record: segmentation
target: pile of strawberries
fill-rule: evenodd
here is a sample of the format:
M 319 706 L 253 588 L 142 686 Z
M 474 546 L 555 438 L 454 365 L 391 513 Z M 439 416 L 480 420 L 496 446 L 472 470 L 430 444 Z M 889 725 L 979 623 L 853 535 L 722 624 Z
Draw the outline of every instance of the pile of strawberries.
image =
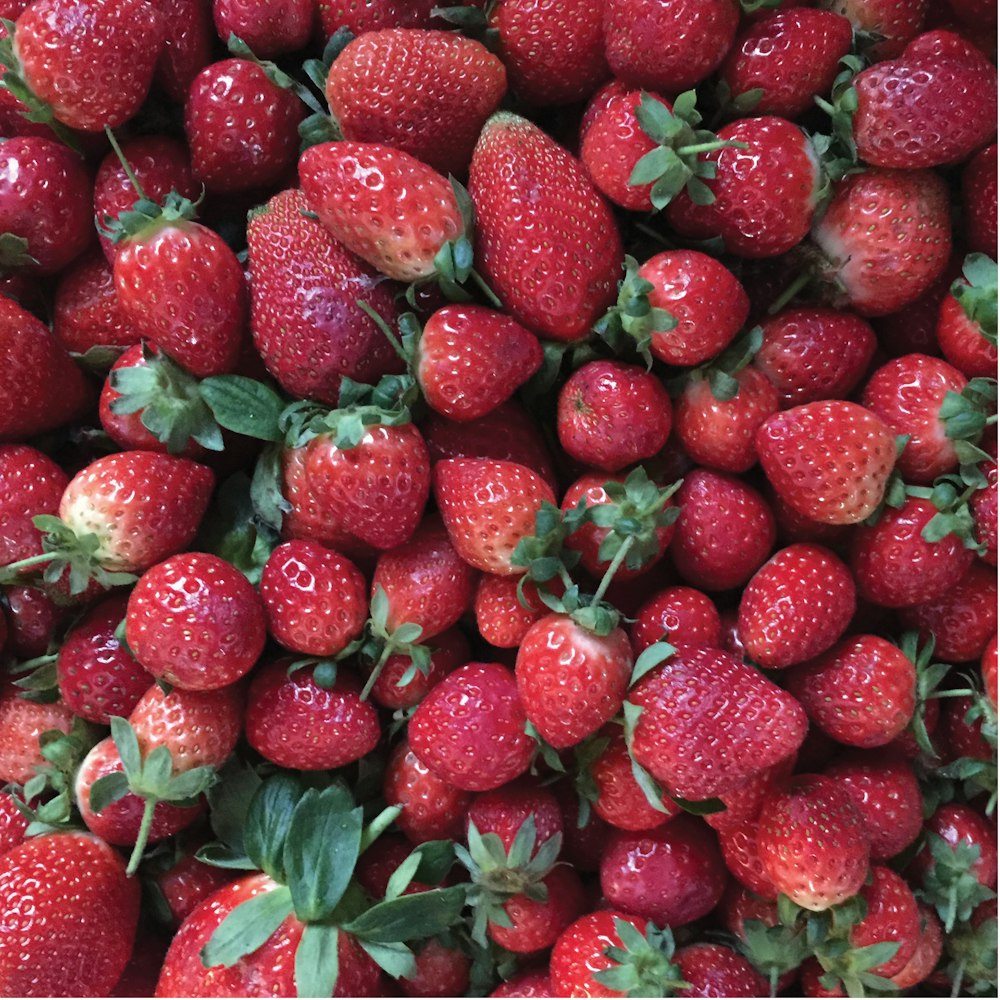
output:
M 997 500 L 997 9 L 994 0 L 500 0 L 442 8 L 426 0 L 2 0 L 0 65 L 0 996 L 461 996 L 996 996 Z

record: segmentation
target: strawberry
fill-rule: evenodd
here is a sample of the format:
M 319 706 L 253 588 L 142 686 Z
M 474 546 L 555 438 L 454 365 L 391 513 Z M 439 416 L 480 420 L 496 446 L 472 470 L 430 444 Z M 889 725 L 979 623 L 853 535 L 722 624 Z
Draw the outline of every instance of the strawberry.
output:
M 671 794 L 702 800 L 734 788 L 755 772 L 780 761 L 797 750 L 806 733 L 806 715 L 794 699 L 740 659 L 724 651 L 687 646 L 645 676 L 632 689 L 626 702 L 626 712 L 641 708 L 630 745 L 634 759 L 665 785 Z
M 993 143 L 971 157 L 963 170 L 961 180 L 962 210 L 966 243 L 969 250 L 995 257 L 997 252 L 997 214 L 994 207 L 997 202 L 997 144 Z
M 485 416 L 505 401 L 542 366 L 543 352 L 536 336 L 507 315 L 476 305 L 449 305 L 435 311 L 425 324 L 417 345 L 414 372 L 426 401 L 434 411 L 450 419 L 463 422 Z
M 30 137 L 16 137 L 0 140 L 0 230 L 3 234 L 3 265 L 42 275 L 54 274 L 78 257 L 89 245 L 93 237 L 89 215 L 90 179 L 87 169 L 79 156 L 61 143 L 48 138 Z
M 213 58 L 213 29 L 210 5 L 202 0 L 153 0 L 152 4 L 161 14 L 161 21 L 166 27 L 166 38 L 157 64 L 154 82 L 177 104 L 183 104 L 186 99 L 193 79 Z
M 63 625 L 72 612 L 71 608 L 56 602 L 51 595 L 33 586 L 11 586 L 3 587 L 2 595 L 7 624 L 7 651 L 21 658 L 33 658 L 47 654 L 54 645 L 57 630 Z
M 817 775 L 801 774 L 792 779 L 786 789 L 774 791 L 764 802 L 758 833 L 758 847 L 765 871 L 776 887 L 798 905 L 810 910 L 821 911 L 846 900 L 861 890 L 867 874 L 870 850 L 861 817 L 847 791 L 833 779 Z
M 190 150 L 193 175 L 211 192 L 231 193 L 270 186 L 280 180 L 295 163 L 299 147 L 298 126 L 306 111 L 285 77 L 250 59 L 236 58 L 213 63 L 201 70 L 192 83 L 185 106 L 185 132 Z
M 39 736 L 54 729 L 69 734 L 73 721 L 72 711 L 60 701 L 45 703 L 26 700 L 7 674 L 0 683 L 0 781 L 24 785 L 34 776 L 38 768 L 45 766 L 46 762 L 40 751 Z
M 91 608 L 68 632 L 59 650 L 56 671 L 61 698 L 74 715 L 102 725 L 108 725 L 112 716 L 127 717 L 148 689 L 153 680 L 152 676 L 142 668 L 116 633 L 125 616 L 127 598 L 113 595 Z
M 17 61 L 15 79 L 4 81 L 22 99 L 49 112 L 62 125 L 95 133 L 122 125 L 136 114 L 148 93 L 166 30 L 156 9 L 144 0 L 37 0 L 17 18 L 13 40 Z
M 742 480 L 710 470 L 697 469 L 686 477 L 677 497 L 680 513 L 675 523 L 670 555 L 680 576 L 692 586 L 709 591 L 722 591 L 745 584 L 766 560 L 774 545 L 776 530 L 773 513 L 759 492 Z
M 709 0 L 699 3 L 681 0 L 609 0 L 604 9 L 605 56 L 613 73 L 633 86 L 665 93 L 676 93 L 696 85 L 719 66 L 733 42 L 739 19 L 738 7 L 729 0 Z
M 601 6 L 582 0 L 498 0 L 490 10 L 490 27 L 497 32 L 497 52 L 505 65 L 510 88 L 527 104 L 539 107 L 560 106 L 587 99 L 609 74 L 605 57 Z
M 530 998 L 539 997 L 552 997 L 553 989 L 547 970 L 541 969 L 519 972 L 496 987 L 490 995 L 492 997 Z
M 329 37 L 340 28 L 346 28 L 355 36 L 378 29 L 396 27 L 427 27 L 431 18 L 431 11 L 435 4 L 434 0 L 363 0 L 360 4 L 352 0 L 319 0 L 318 6 L 320 22 L 324 36 Z
M 360 305 L 361 301 L 391 325 L 396 319 L 392 286 L 330 236 L 326 228 L 310 216 L 305 196 L 299 189 L 279 192 L 263 208 L 252 210 L 247 232 L 251 281 L 250 323 L 255 345 L 273 377 L 290 394 L 335 406 L 342 376 L 373 384 L 383 375 L 401 370 L 392 347 Z
M 859 157 L 873 166 L 912 169 L 962 162 L 996 135 L 997 101 L 997 79 L 995 67 L 975 47 L 949 32 L 936 31 L 919 36 L 896 60 L 879 62 L 858 74 L 851 83 L 856 95 L 856 109 L 852 118 L 853 136 Z
M 859 894 L 866 904 L 866 915 L 850 931 L 849 940 L 854 949 L 885 942 L 898 945 L 893 956 L 869 970 L 870 974 L 880 976 L 891 976 L 901 971 L 916 951 L 920 936 L 920 915 L 917 902 L 912 892 L 900 875 L 885 866 L 873 865 L 871 871 L 871 883 L 863 886 Z
M 985 462 L 980 469 L 986 479 L 986 485 L 973 493 L 969 501 L 969 505 L 974 524 L 974 538 L 980 549 L 981 554 L 980 558 L 989 565 L 997 565 L 997 482 L 998 478 L 996 462 Z
M 604 897 L 612 905 L 662 925 L 674 927 L 704 917 L 718 904 L 727 883 L 727 874 L 716 840 L 702 821 L 695 817 L 683 815 L 674 817 L 652 830 L 633 832 L 616 832 L 608 842 L 601 861 L 600 880 Z
M 840 68 L 840 59 L 850 51 L 853 35 L 850 22 L 838 14 L 795 6 L 792 10 L 774 12 L 750 25 L 735 41 L 720 70 L 720 81 L 726 85 L 728 102 L 742 113 L 752 112 L 756 115 L 775 115 L 794 120 L 813 107 L 813 97 L 829 93 Z
M 786 309 L 761 321 L 763 336 L 761 347 L 754 357 L 753 366 L 765 374 L 778 391 L 782 408 L 848 396 L 867 372 L 876 348 L 875 334 L 868 323 L 852 313 L 821 306 L 811 306 Z
M 203 863 L 193 854 L 182 854 L 166 868 L 151 873 L 153 882 L 164 900 L 174 926 L 180 925 L 200 903 L 230 881 L 230 877 L 225 870 Z M 155 965 L 157 976 L 163 959 Z
M 997 637 L 995 634 L 988 642 L 981 659 L 981 672 L 983 679 L 985 692 L 990 701 L 997 707 L 998 673 L 998 648 Z
M 420 704 L 409 725 L 410 747 L 419 760 L 449 783 L 467 791 L 484 791 L 499 787 L 526 771 L 532 755 L 532 742 L 524 730 L 527 719 L 513 674 L 499 664 L 473 662 L 451 673 L 434 688 Z
M 438 461 L 434 468 L 434 490 L 440 513 L 455 551 L 471 566 L 496 575 L 514 575 L 523 572 L 523 568 L 513 564 L 512 557 L 520 539 L 534 535 L 534 516 L 545 501 L 554 505 L 555 497 L 550 487 L 530 469 L 512 462 L 465 458 Z
M 484 572 L 478 581 L 474 601 L 476 625 L 480 635 L 493 647 L 516 649 L 532 625 L 547 613 L 548 609 L 541 601 L 535 584 L 528 579 L 521 588 L 522 577 L 513 576 L 500 576 Z M 519 590 L 523 596 L 527 606 L 520 601 Z
M 571 457 L 584 464 L 609 472 L 615 472 L 657 453 L 666 443 L 672 423 L 672 408 L 669 396 L 662 384 L 653 374 L 635 365 L 600 360 L 590 362 L 573 373 L 563 386 L 559 394 L 556 427 L 562 447 Z
M 941 923 L 933 909 L 918 900 L 918 907 L 921 923 L 921 932 L 916 949 L 910 959 L 900 971 L 889 977 L 897 989 L 909 989 L 925 981 L 937 966 L 941 956 L 943 943 L 943 929 Z
M 425 943 L 415 957 L 416 971 L 414 975 L 398 980 L 403 994 L 408 997 L 464 996 L 470 988 L 470 973 L 471 961 L 458 946 L 449 947 L 432 938 Z
M 969 378 L 991 378 L 997 367 L 996 324 L 993 317 L 992 308 L 997 283 L 995 262 L 982 255 L 973 254 L 966 257 L 963 267 L 963 278 L 956 280 L 942 300 L 936 330 L 937 340 L 942 352 L 951 363 Z
M 870 54 L 872 58 L 882 60 L 895 58 L 920 31 L 928 8 L 928 0 L 820 0 L 820 8 L 831 10 L 849 19 L 855 31 L 864 33 L 871 39 Z
M 118 304 L 112 271 L 102 255 L 86 255 L 64 271 L 57 286 L 53 306 L 52 330 L 58 340 L 71 352 L 83 355 L 93 347 L 123 348 L 139 343 L 141 336 L 125 319 Z
M 17 807 L 18 800 L 13 793 L 3 791 L 0 795 L 0 857 L 25 840 L 25 835 L 28 825 L 28 820 Z
M 323 662 L 290 670 L 295 662 L 288 658 L 271 661 L 256 672 L 249 688 L 245 721 L 247 741 L 266 759 L 280 767 L 304 770 L 321 770 L 343 766 L 361 758 L 376 746 L 380 733 L 377 713 L 373 707 L 360 699 L 360 683 L 346 666 Z
M 273 550 L 264 567 L 260 582 L 260 596 L 263 603 L 268 633 L 285 647 L 295 652 L 318 657 L 333 657 L 361 634 L 367 613 L 365 578 L 349 559 L 315 542 L 298 540 L 282 544 Z
M 702 997 L 716 991 L 728 997 L 759 997 L 768 989 L 768 983 L 745 957 L 732 948 L 725 945 L 710 943 L 694 943 L 677 951 L 676 959 L 681 978 L 690 985 L 676 992 L 675 996 Z
M 506 90 L 506 73 L 502 62 L 480 42 L 454 33 L 400 27 L 368 32 L 354 39 L 343 49 L 330 69 L 325 88 L 327 101 L 345 140 L 376 143 L 405 151 L 445 175 L 465 175 L 480 130 L 489 116 L 495 111 Z
M 446 675 L 470 661 L 470 645 L 463 632 L 456 628 L 450 628 L 436 635 L 431 646 L 425 674 L 423 667 L 414 655 L 405 651 L 390 654 L 385 660 L 371 688 L 371 697 L 379 706 L 393 710 L 415 707 Z
M 757 846 L 757 831 L 758 823 L 756 818 L 747 821 L 740 825 L 729 826 L 717 831 L 719 844 L 726 867 L 735 880 L 765 901 L 777 899 L 777 890 L 764 871 Z M 726 815 L 726 812 L 711 815 Z
M 474 151 L 469 176 L 469 189 L 477 217 L 476 259 L 490 285 L 511 315 L 539 335 L 562 341 L 579 341 L 614 299 L 617 277 L 623 254 L 617 227 L 606 203 L 588 179 L 580 162 L 531 122 L 507 112 L 498 112 L 486 122 Z
M 864 316 L 881 316 L 894 312 L 920 297 L 944 269 L 951 250 L 951 227 L 946 186 L 939 176 L 924 170 L 901 171 L 873 168 L 847 176 L 833 187 L 833 197 L 813 228 L 812 239 L 828 262 L 823 265 L 824 275 L 833 288 L 833 305 L 851 307 Z
M 226 42 L 234 33 L 259 57 L 267 59 L 303 48 L 307 45 L 312 35 L 315 10 L 313 0 L 270 0 L 266 3 L 260 3 L 255 0 L 213 0 L 212 7 L 213 20 L 218 37 Z
M 762 872 L 756 850 L 756 823 L 759 818 L 764 800 L 773 790 L 783 784 L 795 768 L 799 756 L 806 757 L 809 747 L 804 745 L 798 754 L 787 757 L 772 766 L 756 772 L 734 789 L 720 794 L 719 799 L 725 806 L 725 810 L 705 814 L 705 820 L 721 837 L 730 832 L 740 831 L 744 842 L 748 836 L 752 844 L 752 863 L 762 881 L 769 885 Z M 719 840 L 725 855 L 729 856 L 726 842 Z M 745 842 L 740 849 L 744 854 L 748 846 Z M 811 731 L 807 736 L 807 741 L 814 739 Z M 773 896 L 773 886 L 767 891 Z M 735 846 L 735 840 L 729 846 Z
M 721 649 L 722 639 L 721 619 L 715 604 L 701 591 L 685 586 L 675 586 L 664 589 L 647 600 L 638 611 L 630 629 L 633 650 L 636 655 L 655 643 L 662 640 L 677 648 L 687 645 Z
M 9 945 L 0 956 L 0 990 L 12 996 L 109 995 L 121 976 L 131 953 L 139 914 L 139 883 L 126 877 L 124 863 L 113 849 L 91 834 L 75 833 L 52 833 L 28 840 L 0 858 L 0 910 L 5 913 L 5 936 Z M 80 979 L 81 968 L 86 968 L 86 981 Z
M 41 552 L 41 533 L 31 521 L 37 514 L 54 515 L 69 479 L 63 470 L 45 454 L 27 445 L 0 445 L 0 522 L 0 565 Z
M 867 518 L 881 502 L 895 458 L 896 448 L 891 429 L 872 412 L 856 404 L 840 400 L 824 400 L 797 406 L 766 419 L 757 432 L 756 443 L 758 455 L 765 474 L 777 493 L 790 507 L 810 519 L 832 524 L 854 524 Z
M 187 552 L 171 556 L 144 573 L 129 596 L 126 618 L 126 640 L 138 662 L 156 678 L 186 690 L 207 691 L 231 685 L 249 671 L 262 652 L 266 638 L 265 610 L 260 598 L 245 576 L 223 559 L 209 553 Z

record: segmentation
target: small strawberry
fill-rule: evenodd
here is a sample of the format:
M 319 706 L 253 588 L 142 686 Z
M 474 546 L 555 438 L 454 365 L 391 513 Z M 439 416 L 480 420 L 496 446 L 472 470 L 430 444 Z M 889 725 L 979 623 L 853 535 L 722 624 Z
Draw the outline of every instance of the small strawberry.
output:
M 72 711 L 60 701 L 45 703 L 26 700 L 7 674 L 0 683 L 0 782 L 24 785 L 46 764 L 39 742 L 40 735 L 53 730 L 69 733 L 73 723 Z
M 927 14 L 928 0 L 820 0 L 819 7 L 833 11 L 849 19 L 855 31 L 870 39 L 870 54 L 873 59 L 884 60 L 897 57 L 911 40 L 919 34 Z
M 56 290 L 53 306 L 52 330 L 55 335 L 70 352 L 83 355 L 93 347 L 124 348 L 139 343 L 141 336 L 126 320 L 120 309 L 115 292 L 113 274 L 105 259 L 100 254 L 86 255 L 63 272 Z
M 529 580 L 521 587 L 522 578 L 517 576 L 501 576 L 484 572 L 477 585 L 474 601 L 476 625 L 480 635 L 493 647 L 516 649 L 531 626 L 549 611 L 541 600 L 534 582 Z
M 425 663 L 416 654 L 416 650 L 392 653 L 384 661 L 370 691 L 373 701 L 380 706 L 394 711 L 414 707 L 446 676 L 454 670 L 470 661 L 470 645 L 463 632 L 457 628 L 450 628 L 436 635 L 429 647 L 429 655 Z
M 937 340 L 942 352 L 951 363 L 969 378 L 991 378 L 997 369 L 996 319 L 993 307 L 996 301 L 997 275 L 996 263 L 984 255 L 971 253 L 964 261 L 962 278 L 956 280 L 942 300 L 936 330 Z
M 701 591 L 685 586 L 673 586 L 660 591 L 643 604 L 629 630 L 633 648 L 636 655 L 656 642 L 665 641 L 676 648 L 686 645 L 721 648 L 722 638 L 721 620 L 715 604 Z
M 220 39 L 227 42 L 234 34 L 261 58 L 268 59 L 304 48 L 312 37 L 315 15 L 315 5 L 312 0 L 270 0 L 266 3 L 260 3 L 255 0 L 212 0 L 212 14 L 216 31 Z
M 181 924 L 194 909 L 199 904 L 232 879 L 227 871 L 202 862 L 193 854 L 181 854 L 163 860 L 168 866 L 164 868 L 148 866 L 145 870 L 164 900 L 174 926 Z M 155 971 L 158 976 L 161 962 L 157 962 Z

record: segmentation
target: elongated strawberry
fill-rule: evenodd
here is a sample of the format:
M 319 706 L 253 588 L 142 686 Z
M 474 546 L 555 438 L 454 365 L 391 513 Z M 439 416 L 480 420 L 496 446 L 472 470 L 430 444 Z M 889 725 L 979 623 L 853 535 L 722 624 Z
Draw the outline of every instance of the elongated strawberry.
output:
M 585 174 L 580 162 L 532 123 L 508 112 L 499 112 L 486 121 L 470 165 L 469 188 L 477 218 L 476 259 L 486 279 L 514 318 L 542 336 L 565 341 L 579 340 L 613 300 L 623 253 L 618 232 L 609 208 Z

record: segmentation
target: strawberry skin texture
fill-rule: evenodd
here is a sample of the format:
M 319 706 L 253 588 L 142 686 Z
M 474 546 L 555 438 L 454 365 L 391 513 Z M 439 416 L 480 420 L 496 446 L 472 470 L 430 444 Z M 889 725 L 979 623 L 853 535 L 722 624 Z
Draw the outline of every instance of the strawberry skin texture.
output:
M 45 454 L 25 444 L 0 445 L 0 549 L 0 566 L 41 552 L 41 534 L 31 521 L 38 514 L 55 515 L 69 478 L 63 470 Z
M 549 971 L 553 995 L 564 997 L 622 997 L 626 994 L 605 986 L 592 977 L 594 973 L 614 967 L 616 963 L 606 954 L 609 947 L 621 948 L 622 944 L 616 928 L 616 919 L 631 924 L 640 933 L 644 932 L 646 923 L 644 919 L 618 910 L 601 909 L 581 917 L 567 927 L 556 941 L 550 957 Z
M 476 262 L 489 283 L 514 318 L 541 336 L 563 341 L 580 340 L 614 299 L 623 255 L 621 240 L 611 210 L 586 175 L 581 162 L 529 121 L 507 112 L 498 112 L 485 124 L 474 152 L 469 175 L 469 190 L 476 210 Z
M 90 132 L 100 132 L 106 127 L 117 128 L 135 115 L 147 95 L 164 38 L 164 25 L 155 7 L 143 0 L 37 0 L 17 19 L 14 42 L 25 80 L 35 95 L 50 105 L 57 119 L 67 126 Z
M 382 28 L 401 27 L 426 28 L 431 20 L 431 11 L 437 5 L 437 0 L 359 0 L 319 0 L 318 9 L 321 27 L 325 37 L 330 37 L 339 27 L 346 27 L 355 36 Z
M 120 309 L 115 292 L 113 274 L 106 260 L 101 255 L 83 257 L 64 272 L 57 287 L 53 307 L 52 329 L 55 335 L 69 351 L 82 354 L 94 346 L 111 346 L 124 348 L 138 343 L 142 337 L 125 319 Z
M 853 524 L 864 520 L 877 508 L 895 461 L 895 439 L 890 428 L 872 412 L 856 404 L 841 400 L 826 400 L 787 409 L 766 419 L 757 431 L 756 442 L 759 459 L 766 476 L 781 498 L 796 511 L 813 520 L 831 524 Z
M 965 166 L 961 178 L 962 207 L 966 243 L 970 252 L 981 252 L 993 257 L 997 255 L 997 215 L 998 193 L 997 144 L 993 143 L 972 157 Z
M 679 950 L 675 956 L 682 980 L 691 984 L 691 988 L 678 992 L 677 996 L 708 996 L 714 992 L 727 997 L 753 997 L 760 996 L 769 989 L 769 984 L 746 958 L 733 949 L 724 945 L 708 943 L 695 943 Z
M 45 762 L 40 752 L 38 737 L 44 732 L 55 729 L 69 733 L 73 721 L 72 711 L 61 702 L 43 703 L 32 702 L 20 697 L 20 689 L 15 687 L 10 677 L 5 677 L 0 684 L 0 782 L 22 784 L 28 781 Z
M 804 739 L 807 726 L 806 714 L 796 700 L 740 659 L 726 651 L 686 646 L 660 667 L 643 677 L 630 693 L 627 701 L 642 708 L 631 748 L 634 758 L 674 794 L 691 799 L 704 799 L 737 787 L 755 772 L 779 762 L 796 751 Z
M 388 277 L 409 282 L 435 274 L 434 258 L 444 244 L 461 236 L 464 225 L 451 185 L 441 174 L 404 151 L 379 144 L 344 141 L 315 145 L 304 152 L 299 161 L 300 182 L 310 206 L 335 239 Z
M 208 468 L 186 459 L 144 451 L 118 452 L 97 460 L 79 472 L 69 483 L 60 502 L 59 515 L 78 535 L 93 533 L 101 540 L 96 555 L 104 569 L 128 572 L 143 571 L 155 563 L 185 548 L 193 539 L 209 501 L 214 484 L 214 475 Z
M 126 877 L 124 862 L 112 848 L 97 838 L 84 833 L 56 833 L 30 839 L 0 858 L 0 910 L 4 915 L 4 948 L 0 955 L 0 992 L 7 996 L 38 997 L 71 995 L 101 997 L 110 995 L 125 967 L 132 950 L 139 913 L 139 882 Z
M 308 43 L 313 31 L 316 9 L 315 0 L 274 0 L 262 3 L 257 0 L 213 0 L 212 11 L 216 32 L 223 41 L 235 34 L 245 42 L 258 58 L 267 59 L 305 47 Z
M 157 65 L 154 81 L 176 104 L 183 104 L 187 97 L 192 81 L 201 69 L 210 63 L 214 55 L 215 38 L 212 28 L 212 12 L 210 6 L 199 0 L 153 0 L 153 5 L 160 11 L 163 22 L 167 28 L 166 40 Z
M 902 971 L 916 951 L 921 934 L 921 917 L 915 897 L 904 879 L 890 868 L 880 865 L 873 865 L 871 872 L 872 883 L 862 887 L 860 894 L 867 907 L 866 916 L 851 929 L 849 939 L 853 947 L 859 948 L 885 941 L 899 943 L 895 956 L 870 970 L 873 975 L 889 977 Z
M 479 132 L 506 92 L 506 72 L 502 62 L 479 42 L 452 32 L 398 28 L 366 33 L 352 40 L 336 59 L 326 81 L 326 98 L 346 140 L 381 144 L 401 149 L 446 175 L 462 176 L 466 173 Z

